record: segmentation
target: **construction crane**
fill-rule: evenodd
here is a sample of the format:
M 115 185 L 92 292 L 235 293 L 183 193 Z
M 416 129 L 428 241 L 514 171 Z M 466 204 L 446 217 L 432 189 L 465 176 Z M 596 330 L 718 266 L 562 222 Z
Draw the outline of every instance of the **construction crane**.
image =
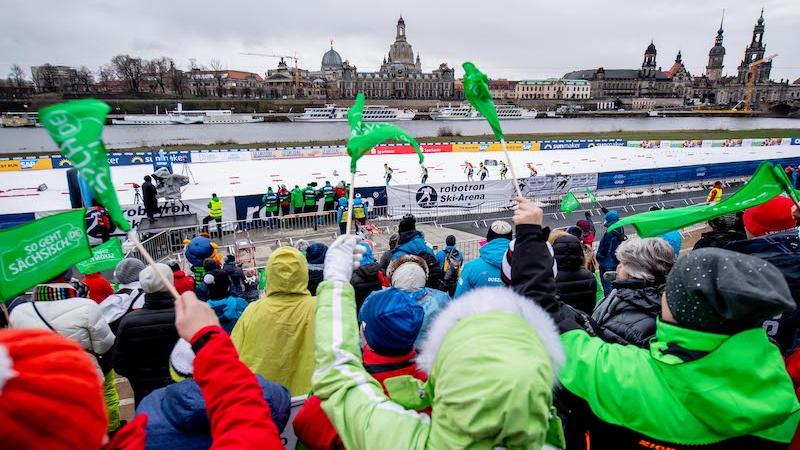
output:
M 253 56 L 268 57 L 273 58 L 290 59 L 294 61 L 294 80 L 295 96 L 299 92 L 300 86 L 299 62 L 299 58 L 295 55 L 284 55 L 268 54 L 258 53 L 244 52 L 240 52 L 241 55 Z
M 742 101 L 743 105 L 742 111 L 748 112 L 752 110 L 752 102 L 756 84 L 758 77 L 758 68 L 762 65 L 771 61 L 778 55 L 776 53 L 753 62 L 749 66 L 747 83 L 743 99 Z

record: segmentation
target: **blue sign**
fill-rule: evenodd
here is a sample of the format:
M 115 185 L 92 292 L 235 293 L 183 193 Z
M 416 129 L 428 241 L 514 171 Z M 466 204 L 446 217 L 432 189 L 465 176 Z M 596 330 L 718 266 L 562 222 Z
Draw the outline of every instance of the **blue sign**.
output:
M 16 214 L 0 214 L 0 230 L 24 224 L 32 221 L 36 218 L 34 213 L 18 213 Z
M 151 149 L 151 157 L 153 160 L 153 170 L 154 172 L 163 167 L 167 169 L 169 173 L 173 173 L 172 162 L 162 148 L 156 153 Z
M 603 145 L 623 146 L 627 146 L 627 141 L 622 139 L 580 139 L 576 140 L 547 140 L 541 141 L 540 148 L 542 150 L 568 150 L 590 148 Z
M 109 165 L 113 167 L 118 166 L 143 165 L 144 164 L 150 165 L 155 163 L 156 159 L 161 158 L 161 156 L 150 153 L 122 152 L 113 152 L 108 154 Z M 171 163 L 184 163 L 189 162 L 190 155 L 190 151 L 183 150 L 183 151 L 164 153 L 164 158 Z M 51 156 L 52 160 L 53 168 L 70 168 L 72 164 L 60 154 Z
M 374 187 L 355 187 L 355 193 L 360 194 L 363 200 L 369 204 L 371 201 L 370 207 L 386 206 L 388 203 L 386 188 L 383 186 L 378 186 Z

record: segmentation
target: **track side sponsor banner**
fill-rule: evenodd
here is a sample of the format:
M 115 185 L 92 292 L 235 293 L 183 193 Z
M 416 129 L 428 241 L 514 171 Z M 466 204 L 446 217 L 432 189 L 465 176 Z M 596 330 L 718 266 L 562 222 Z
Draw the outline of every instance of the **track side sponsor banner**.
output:
M 51 158 L 48 157 L 42 158 L 31 157 L 33 158 L 12 159 L 0 160 L 0 172 L 15 171 L 42 170 L 48 170 L 53 168 L 53 164 Z
M 791 138 L 791 140 L 790 144 L 793 145 L 800 145 L 800 137 L 793 137 L 795 138 Z
M 514 195 L 515 191 L 511 180 L 487 180 L 485 181 L 446 183 L 438 183 L 422 185 L 391 185 L 386 187 L 389 210 L 398 213 L 429 214 L 433 208 L 448 208 L 467 211 L 472 210 L 486 203 L 495 203 L 510 202 Z
M 628 141 L 621 139 L 578 139 L 574 140 L 548 140 L 540 141 L 540 150 L 567 150 L 591 148 L 598 146 L 626 146 Z
M 219 151 L 215 151 L 199 151 L 191 153 L 191 162 L 194 163 L 228 162 L 233 161 L 247 161 L 251 160 L 251 152 L 246 150 L 244 151 L 235 150 Z
M 591 190 L 596 190 L 598 182 L 598 173 L 584 173 L 582 174 L 558 174 L 529 177 L 524 180 L 523 195 L 540 196 L 547 196 L 567 193 L 571 191 L 576 192 L 582 192 L 587 188 Z
M 374 148 L 367 155 L 381 155 L 404 154 L 411 154 L 416 153 L 415 149 L 411 146 L 398 144 L 399 145 L 381 145 Z M 420 144 L 423 153 L 447 153 L 452 152 L 452 144 Z

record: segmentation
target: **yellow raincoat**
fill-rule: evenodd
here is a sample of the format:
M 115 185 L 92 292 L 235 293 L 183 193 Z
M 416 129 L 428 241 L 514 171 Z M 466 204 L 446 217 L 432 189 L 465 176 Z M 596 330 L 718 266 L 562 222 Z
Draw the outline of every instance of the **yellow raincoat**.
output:
M 231 337 L 242 361 L 252 370 L 270 381 L 282 384 L 288 388 L 292 396 L 307 394 L 311 387 L 311 377 L 314 369 L 315 315 L 316 300 L 307 289 L 308 279 L 308 266 L 305 258 L 299 251 L 291 247 L 281 247 L 269 257 L 266 269 L 267 279 L 266 297 L 251 303 L 245 310 L 233 329 Z

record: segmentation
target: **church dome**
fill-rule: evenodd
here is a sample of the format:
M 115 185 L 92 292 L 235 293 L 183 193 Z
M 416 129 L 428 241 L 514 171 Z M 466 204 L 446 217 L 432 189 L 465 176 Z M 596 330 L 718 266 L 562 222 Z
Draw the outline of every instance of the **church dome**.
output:
M 321 66 L 321 70 L 334 70 L 341 69 L 343 64 L 340 54 L 331 47 L 323 56 Z
M 651 42 L 647 48 L 645 53 L 648 54 L 655 54 L 656 52 L 656 48 L 652 40 Z

